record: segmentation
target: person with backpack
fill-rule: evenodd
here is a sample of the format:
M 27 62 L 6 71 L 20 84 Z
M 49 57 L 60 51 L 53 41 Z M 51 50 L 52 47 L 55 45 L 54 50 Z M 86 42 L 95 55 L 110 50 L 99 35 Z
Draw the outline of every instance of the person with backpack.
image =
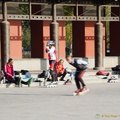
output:
M 16 78 L 15 73 L 13 65 L 13 61 L 14 62 L 12 58 L 10 58 L 7 63 L 6 63 L 4 67 L 4 71 L 5 79 L 8 80 L 9 83 L 15 83 L 17 86 L 19 84 L 20 78 L 21 77 L 17 77 Z M 29 80 L 25 82 L 23 81 L 21 81 L 21 83 L 26 85 L 30 84 L 31 80 L 30 78 Z
M 82 92 L 90 90 L 86 87 L 86 85 L 83 80 L 82 77 L 86 71 L 86 70 L 88 67 L 88 63 L 85 61 L 78 59 L 74 59 L 70 56 L 67 56 L 66 59 L 69 64 L 76 68 L 75 77 L 75 81 L 77 89 L 75 92 L 76 94 L 80 94 L 78 93 Z

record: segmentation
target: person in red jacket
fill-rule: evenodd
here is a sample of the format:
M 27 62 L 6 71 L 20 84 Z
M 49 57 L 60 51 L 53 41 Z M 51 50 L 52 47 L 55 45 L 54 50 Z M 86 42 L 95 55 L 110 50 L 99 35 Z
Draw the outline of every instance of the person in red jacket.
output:
M 19 77 L 15 77 L 15 75 L 13 65 L 13 60 L 11 57 L 5 65 L 4 68 L 5 79 L 6 79 L 11 83 L 19 84 L 20 78 Z M 30 84 L 31 79 L 29 79 L 29 80 L 25 82 L 26 81 L 21 81 L 21 83 L 26 85 Z
M 5 78 L 9 81 L 13 83 L 17 83 L 16 82 L 14 78 L 14 74 L 13 63 L 13 59 L 11 57 L 6 64 L 5 63 L 4 70 Z
M 64 67 L 63 64 L 64 62 L 61 58 L 57 63 L 55 67 L 56 68 L 57 76 L 58 77 L 62 76 L 61 77 L 60 80 L 63 81 L 64 81 L 64 77 L 66 76 L 67 72 Z

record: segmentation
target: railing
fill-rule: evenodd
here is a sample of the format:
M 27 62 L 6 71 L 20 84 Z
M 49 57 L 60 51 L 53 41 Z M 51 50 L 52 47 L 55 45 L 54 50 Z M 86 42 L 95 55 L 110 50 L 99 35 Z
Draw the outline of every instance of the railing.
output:
M 111 5 L 119 5 L 119 0 L 100 0 L 98 4 L 98 0 L 55 0 L 56 3 L 70 4 L 77 4 L 75 3 L 82 4 L 91 4 L 89 5 L 93 4 L 97 4 L 106 5 L 106 4 Z M 35 3 L 33 2 L 40 3 L 51 3 L 54 1 L 52 0 L 8 0 L 8 2 L 30 2 L 33 3 L 31 2 Z
M 46 20 L 51 21 L 52 20 L 52 16 L 48 16 L 38 15 L 30 15 L 32 16 L 26 15 L 8 15 L 8 20 Z M 74 16 L 55 16 L 57 17 L 56 20 L 59 21 L 97 21 L 97 17 L 95 16 L 76 16 L 78 17 Z M 117 17 L 101 17 L 101 21 L 120 21 L 120 19 L 117 15 Z M 0 15 L 0 19 L 2 19 L 2 15 Z

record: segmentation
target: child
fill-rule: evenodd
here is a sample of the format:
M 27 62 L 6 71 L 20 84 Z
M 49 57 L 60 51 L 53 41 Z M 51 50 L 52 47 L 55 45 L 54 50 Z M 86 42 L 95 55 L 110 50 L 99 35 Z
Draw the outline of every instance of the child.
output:
M 57 73 L 57 77 L 60 77 L 61 75 L 60 81 L 64 81 L 64 78 L 67 73 L 67 72 L 64 68 L 63 64 L 64 62 L 61 58 L 56 65 L 56 67 L 55 67 L 57 72 L 55 73 Z
M 54 45 L 54 42 L 53 41 L 49 41 L 48 43 L 47 41 L 46 49 L 46 53 L 48 53 L 48 56 L 50 68 L 52 71 L 54 67 L 54 63 L 55 63 L 57 59 L 56 54 L 56 49 Z
M 57 61 L 56 53 L 56 49 L 54 45 L 54 42 L 53 41 L 49 41 L 48 43 L 47 41 L 46 49 L 46 53 L 48 53 L 49 64 L 50 68 L 49 66 L 51 77 L 52 75 L 52 81 L 56 81 L 56 74 L 54 70 L 56 61 Z
M 78 89 L 74 92 L 78 94 L 80 92 L 86 91 L 87 89 L 87 88 L 82 78 L 82 77 L 85 72 L 85 71 L 88 67 L 88 63 L 85 61 L 78 59 L 73 59 L 72 57 L 68 56 L 67 55 L 66 59 L 68 62 L 70 64 L 74 67 L 76 68 L 75 76 L 75 80 L 77 88 Z M 82 88 L 81 86 L 82 84 Z

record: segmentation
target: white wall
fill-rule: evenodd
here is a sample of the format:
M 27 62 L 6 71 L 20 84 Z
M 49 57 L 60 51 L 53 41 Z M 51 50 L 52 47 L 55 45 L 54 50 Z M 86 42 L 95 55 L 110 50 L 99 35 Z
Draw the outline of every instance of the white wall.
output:
M 28 70 L 40 70 L 41 68 L 41 60 L 39 59 L 15 59 L 14 62 L 14 70 L 19 70 L 23 69 Z
M 36 59 L 30 58 L 32 59 L 15 59 L 14 62 L 14 68 L 15 70 L 19 70 L 24 69 L 33 71 L 31 70 L 45 70 L 49 68 L 49 63 L 47 59 L 40 59 L 34 58 Z M 119 64 L 120 64 L 120 57 L 115 57 L 109 56 L 111 57 L 105 57 L 104 60 L 104 68 L 110 68 L 115 66 Z M 89 63 L 89 67 L 91 70 L 94 66 L 95 62 L 94 63 L 94 58 L 80 58 L 78 59 L 82 59 L 88 62 Z M 70 65 L 69 65 L 65 59 L 66 58 L 62 58 L 64 59 L 64 64 L 65 68 L 67 67 L 71 69 L 75 69 Z

